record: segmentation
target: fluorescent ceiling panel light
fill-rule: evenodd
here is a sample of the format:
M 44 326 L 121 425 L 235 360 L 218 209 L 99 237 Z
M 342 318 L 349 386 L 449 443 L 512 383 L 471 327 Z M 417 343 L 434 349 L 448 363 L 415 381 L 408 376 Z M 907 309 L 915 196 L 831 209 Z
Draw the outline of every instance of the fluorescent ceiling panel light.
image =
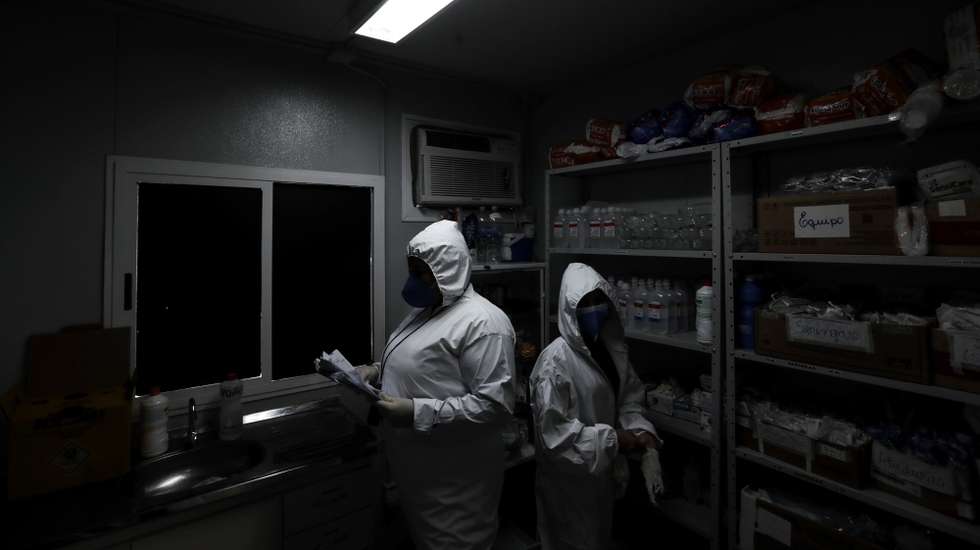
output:
M 387 0 L 354 34 L 392 43 L 396 43 L 413 31 L 454 0 Z

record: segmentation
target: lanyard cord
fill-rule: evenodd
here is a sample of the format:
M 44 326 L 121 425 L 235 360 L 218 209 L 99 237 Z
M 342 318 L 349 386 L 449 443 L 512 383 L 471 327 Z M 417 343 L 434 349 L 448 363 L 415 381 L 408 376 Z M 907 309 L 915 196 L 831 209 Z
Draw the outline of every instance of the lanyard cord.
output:
M 383 378 L 386 363 L 388 359 L 400 345 L 422 327 L 435 316 L 436 311 L 432 311 L 430 315 L 420 323 L 409 333 L 391 347 L 390 351 L 386 348 L 383 354 L 381 365 L 379 371 L 379 381 Z M 392 338 L 392 343 L 412 325 L 425 311 L 423 310 L 414 317 L 411 322 L 406 325 L 403 329 Z

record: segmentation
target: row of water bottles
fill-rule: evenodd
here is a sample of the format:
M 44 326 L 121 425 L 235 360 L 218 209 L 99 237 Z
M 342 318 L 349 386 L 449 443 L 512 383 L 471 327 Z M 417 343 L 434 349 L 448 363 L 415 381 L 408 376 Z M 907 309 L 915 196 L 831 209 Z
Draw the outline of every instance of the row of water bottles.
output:
M 710 212 L 704 212 L 704 207 L 688 206 L 680 209 L 675 213 L 641 212 L 627 207 L 585 205 L 578 208 L 558 209 L 552 221 L 552 248 L 561 248 L 695 250 L 709 250 L 712 243 L 712 218 Z
M 667 335 L 686 332 L 697 331 L 697 339 L 700 343 L 709 344 L 713 342 L 713 326 L 712 311 L 713 291 L 710 281 L 705 282 L 692 296 L 687 281 L 677 280 L 633 277 L 629 280 L 617 280 L 610 275 L 607 279 L 613 289 L 619 315 L 623 325 L 628 331 L 660 335 Z

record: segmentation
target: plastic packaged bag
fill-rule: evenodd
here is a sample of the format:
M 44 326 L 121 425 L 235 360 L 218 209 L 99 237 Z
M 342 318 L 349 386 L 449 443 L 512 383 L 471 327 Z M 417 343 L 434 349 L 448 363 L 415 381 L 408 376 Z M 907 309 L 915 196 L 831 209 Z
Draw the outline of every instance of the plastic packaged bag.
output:
M 641 460 L 641 470 L 643 474 L 646 488 L 652 504 L 657 504 L 656 499 L 657 495 L 663 494 L 664 488 L 661 465 L 659 457 L 659 451 L 654 448 L 647 448 L 645 451 Z
M 980 304 L 969 306 L 955 306 L 944 303 L 937 310 L 937 316 L 940 326 L 943 330 L 949 330 L 968 331 L 973 332 L 980 331 Z
M 741 68 L 735 75 L 730 98 L 727 105 L 738 108 L 753 108 L 757 106 L 770 96 L 774 88 L 774 81 L 769 71 L 763 67 L 753 66 Z
M 549 150 L 549 167 L 552 169 L 571 166 L 605 160 L 611 159 L 616 157 L 616 151 L 610 147 L 604 147 L 579 141 L 574 141 L 567 144 L 552 146 Z
M 769 100 L 756 107 L 756 118 L 760 134 L 767 134 L 798 129 L 805 127 L 805 113 L 806 100 L 802 94 L 793 96 L 785 96 Z
M 944 78 L 943 91 L 951 98 L 964 101 L 980 98 L 980 3 L 974 3 L 956 10 L 947 16 L 944 26 L 950 71 Z
M 727 70 L 718 70 L 699 77 L 690 84 L 685 93 L 685 101 L 692 107 L 699 110 L 705 110 L 719 107 L 728 103 L 732 85 L 732 73 Z
M 626 134 L 622 124 L 614 121 L 598 119 L 593 118 L 587 121 L 585 136 L 587 141 L 592 144 L 607 147 L 614 147 L 625 139 Z
M 678 101 L 668 105 L 661 113 L 660 124 L 664 138 L 682 138 L 687 136 L 691 129 L 695 121 L 697 114 L 688 104 L 682 101 Z
M 647 150 L 650 152 L 660 152 L 687 146 L 692 144 L 691 140 L 685 137 L 678 137 L 676 138 L 670 138 L 653 140 L 648 143 Z
M 735 114 L 733 110 L 725 108 L 722 108 L 702 113 L 697 118 L 687 137 L 694 143 L 705 143 L 709 141 L 712 131 L 716 126 L 725 122 L 732 118 Z
M 631 123 L 628 133 L 630 141 L 635 144 L 646 144 L 652 139 L 656 138 L 664 134 L 660 122 L 660 112 L 656 110 L 650 110 L 639 117 Z
M 860 115 L 850 90 L 838 90 L 810 100 L 807 104 L 805 114 L 807 126 L 813 127 L 833 123 L 856 119 Z
M 896 215 L 895 229 L 899 247 L 905 256 L 926 256 L 929 251 L 929 243 L 928 222 L 924 208 L 920 205 L 898 207 Z
M 846 191 L 854 191 L 894 187 L 899 180 L 899 173 L 889 168 L 861 167 L 836 170 L 831 172 L 821 172 L 789 178 L 783 186 L 784 190 L 790 193 L 816 193 Z
M 910 140 L 916 139 L 924 133 L 927 127 L 933 123 L 942 112 L 944 101 L 939 81 L 924 85 L 912 93 L 901 110 L 900 129 Z
M 754 136 L 758 134 L 758 128 L 755 120 L 753 116 L 748 114 L 738 114 L 718 124 L 711 131 L 709 137 L 709 143 L 722 142 L 742 139 Z

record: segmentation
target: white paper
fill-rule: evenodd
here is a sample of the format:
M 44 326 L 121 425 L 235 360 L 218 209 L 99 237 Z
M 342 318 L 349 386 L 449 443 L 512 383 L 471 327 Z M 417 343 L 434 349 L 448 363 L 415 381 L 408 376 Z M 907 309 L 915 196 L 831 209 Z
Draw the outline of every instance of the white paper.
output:
M 849 204 L 837 204 L 835 205 L 827 205 L 794 207 L 794 230 L 796 238 L 850 238 Z
M 787 339 L 792 342 L 812 344 L 851 350 L 873 353 L 874 349 L 870 324 L 865 322 L 822 319 L 795 315 L 787 315 Z
M 951 366 L 958 372 L 965 370 L 980 370 L 980 335 L 973 333 L 959 333 L 950 331 L 949 336 L 951 340 Z
M 843 462 L 850 462 L 850 452 L 836 448 L 822 443 L 817 443 L 817 454 L 824 456 Z
M 929 464 L 917 458 L 886 447 L 875 441 L 872 446 L 872 465 L 874 470 L 894 479 L 918 486 L 924 487 L 941 494 L 958 497 L 959 493 L 955 469 L 951 467 L 942 467 Z
M 950 201 L 943 201 L 938 203 L 938 211 L 940 217 L 961 217 L 966 216 L 966 204 L 965 200 L 952 200 Z
M 328 355 L 324 352 L 321 357 L 315 360 L 315 363 L 317 372 L 338 382 L 346 384 L 370 396 L 376 400 L 380 398 L 378 390 L 371 386 L 364 383 L 357 371 L 343 355 L 337 350 L 335 350 Z
M 792 545 L 792 524 L 788 521 L 762 508 L 758 508 L 756 512 L 756 531 L 767 536 L 788 547 Z

